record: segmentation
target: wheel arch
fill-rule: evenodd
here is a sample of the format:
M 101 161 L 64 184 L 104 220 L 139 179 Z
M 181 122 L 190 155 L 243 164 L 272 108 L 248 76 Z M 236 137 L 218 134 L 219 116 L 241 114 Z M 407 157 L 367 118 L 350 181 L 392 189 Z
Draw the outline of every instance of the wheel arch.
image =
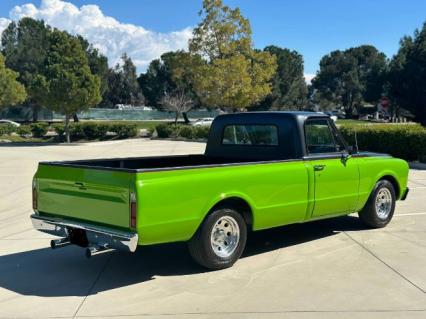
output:
M 254 220 L 253 206 L 250 202 L 244 195 L 238 194 L 228 194 L 228 196 L 222 194 L 208 205 L 206 207 L 203 211 L 204 211 L 204 215 L 198 224 L 191 237 L 193 237 L 204 221 L 208 215 L 218 208 L 225 207 L 234 209 L 241 214 L 245 221 L 249 230 L 251 230 L 253 226 Z
M 236 211 L 242 215 L 246 223 L 250 229 L 252 229 L 251 228 L 253 224 L 253 212 L 252 208 L 248 202 L 244 199 L 240 197 L 234 196 L 226 198 L 225 198 L 217 202 L 208 212 L 205 217 L 215 210 L 222 207 L 231 208 L 235 209 Z
M 396 199 L 399 199 L 401 195 L 401 188 L 397 179 L 394 175 L 390 174 L 385 174 L 379 178 L 375 184 L 376 186 L 377 182 L 378 182 L 382 180 L 386 180 L 390 182 L 393 185 L 395 192 Z M 374 190 L 374 185 L 373 188 Z

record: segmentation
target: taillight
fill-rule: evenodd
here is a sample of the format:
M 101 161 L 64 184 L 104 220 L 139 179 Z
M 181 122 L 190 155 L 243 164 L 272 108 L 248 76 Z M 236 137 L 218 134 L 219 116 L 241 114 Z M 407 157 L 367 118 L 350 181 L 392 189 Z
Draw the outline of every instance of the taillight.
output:
M 137 214 L 137 207 L 136 194 L 134 193 L 130 193 L 130 227 L 132 228 L 136 228 Z
M 32 206 L 33 210 L 37 211 L 38 201 L 37 184 L 36 180 L 34 179 L 32 182 Z

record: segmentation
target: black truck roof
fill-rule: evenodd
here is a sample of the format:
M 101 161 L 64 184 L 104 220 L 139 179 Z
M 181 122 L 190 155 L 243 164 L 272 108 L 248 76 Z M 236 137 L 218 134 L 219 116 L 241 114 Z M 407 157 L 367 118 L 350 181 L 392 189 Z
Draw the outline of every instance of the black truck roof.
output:
M 295 111 L 269 111 L 267 112 L 250 112 L 226 114 L 217 116 L 214 120 L 211 127 L 205 154 L 209 156 L 224 157 L 234 157 L 243 159 L 250 158 L 255 158 L 260 160 L 287 159 L 301 158 L 305 155 L 304 124 L 307 118 L 329 118 L 329 116 L 323 113 Z M 225 127 L 229 125 L 269 125 L 275 125 L 278 129 L 278 145 L 274 146 L 236 145 L 226 145 L 222 143 L 223 136 Z

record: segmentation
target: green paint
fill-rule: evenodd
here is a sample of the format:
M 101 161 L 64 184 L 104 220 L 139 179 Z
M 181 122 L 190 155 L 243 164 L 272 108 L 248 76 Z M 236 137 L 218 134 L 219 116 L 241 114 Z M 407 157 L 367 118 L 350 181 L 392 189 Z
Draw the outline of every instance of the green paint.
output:
M 191 238 L 211 208 L 222 200 L 233 197 L 237 197 L 246 201 L 252 209 L 253 219 L 252 230 L 258 230 L 288 224 L 348 214 L 360 210 L 365 204 L 376 182 L 385 176 L 390 176 L 397 181 L 401 196 L 407 185 L 408 165 L 404 160 L 381 156 L 352 157 L 344 164 L 340 159 L 302 160 L 190 169 L 169 170 L 136 173 L 107 170 L 40 165 L 36 174 L 39 192 L 39 211 L 46 213 L 110 225 L 110 226 L 129 229 L 129 192 L 136 192 L 138 205 L 137 228 L 140 245 L 180 241 L 185 241 Z M 314 171 L 314 165 L 326 165 L 322 171 Z

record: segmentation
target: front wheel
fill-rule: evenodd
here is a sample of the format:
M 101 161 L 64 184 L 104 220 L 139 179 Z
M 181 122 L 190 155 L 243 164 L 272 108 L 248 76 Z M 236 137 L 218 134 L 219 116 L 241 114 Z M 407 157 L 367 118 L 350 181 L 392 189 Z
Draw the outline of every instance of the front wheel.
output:
M 194 260 L 201 265 L 207 268 L 215 270 L 231 267 L 240 257 L 245 247 L 247 235 L 247 227 L 244 218 L 235 210 L 227 208 L 219 208 L 207 216 L 203 223 L 188 244 L 190 253 Z
M 384 180 L 380 180 L 376 185 L 367 202 L 364 208 L 359 212 L 359 216 L 362 222 L 368 226 L 374 228 L 381 228 L 386 226 L 391 220 L 394 214 L 396 197 L 394 187 L 390 181 Z

